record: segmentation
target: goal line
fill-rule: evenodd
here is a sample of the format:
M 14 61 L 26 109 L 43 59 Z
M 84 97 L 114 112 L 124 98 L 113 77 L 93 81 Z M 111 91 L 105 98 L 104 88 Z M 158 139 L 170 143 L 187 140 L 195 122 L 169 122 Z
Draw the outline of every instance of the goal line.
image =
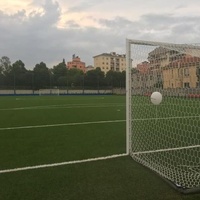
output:
M 131 153 L 131 155 L 148 154 L 153 153 L 165 152 L 172 151 L 180 150 L 189 149 L 196 148 L 200 148 L 200 145 L 194 145 L 192 146 L 178 147 L 174 148 L 160 149 L 147 151 L 135 152 Z
M 129 155 L 125 153 L 123 154 L 118 154 L 102 157 L 92 158 L 81 160 L 70 161 L 57 163 L 47 164 L 32 166 L 23 167 L 19 168 L 8 169 L 4 170 L 0 170 L 0 174 L 15 172 L 19 171 L 23 171 L 36 169 L 47 168 L 61 166 L 66 165 L 77 164 L 81 163 L 92 162 L 96 161 L 112 159 L 125 156 L 127 156 Z
M 167 117 L 161 117 L 151 118 L 135 119 L 133 117 L 132 121 L 141 121 L 156 120 L 164 120 L 179 119 L 185 119 L 196 118 L 200 118 L 200 115 L 196 115 L 198 116 L 181 116 Z

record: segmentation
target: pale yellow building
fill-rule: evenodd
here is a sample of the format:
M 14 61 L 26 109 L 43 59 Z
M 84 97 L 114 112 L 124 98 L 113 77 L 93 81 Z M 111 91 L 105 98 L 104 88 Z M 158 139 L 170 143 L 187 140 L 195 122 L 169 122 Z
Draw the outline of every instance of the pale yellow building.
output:
M 146 89 L 153 87 L 162 87 L 163 89 L 178 88 L 195 88 L 200 87 L 200 58 L 185 53 L 181 53 L 177 51 L 173 50 L 166 49 L 166 48 L 160 47 L 156 48 L 148 54 L 148 62 L 138 63 L 137 68 L 142 66 L 142 67 L 148 63 L 148 71 L 142 71 L 138 69 L 138 72 L 133 75 L 134 76 L 135 84 L 134 83 L 135 88 Z M 183 50 L 182 52 L 184 52 L 184 48 Z
M 163 87 L 166 88 L 196 88 L 200 86 L 199 83 L 199 74 L 200 58 L 189 56 L 191 55 L 185 55 L 182 59 L 169 63 L 169 65 L 165 66 L 162 71 L 163 73 Z
M 112 53 L 103 53 L 99 55 L 94 56 L 94 68 L 98 68 L 97 67 L 101 68 L 101 72 L 102 71 L 106 74 L 109 70 L 116 71 L 122 72 L 120 71 L 125 71 L 126 67 L 126 58 L 125 54 L 119 55 L 121 54 L 117 54 L 114 52 L 110 52 Z

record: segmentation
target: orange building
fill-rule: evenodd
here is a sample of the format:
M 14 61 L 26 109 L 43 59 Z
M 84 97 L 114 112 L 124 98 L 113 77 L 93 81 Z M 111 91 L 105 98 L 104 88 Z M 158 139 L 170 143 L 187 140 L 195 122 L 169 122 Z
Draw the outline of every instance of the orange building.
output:
M 74 54 L 72 57 L 72 61 L 68 62 L 67 63 L 67 68 L 70 69 L 75 68 L 81 70 L 85 73 L 86 71 L 85 62 L 82 62 L 80 58 Z
M 144 74 L 148 72 L 150 68 L 150 63 L 146 61 L 143 62 L 138 64 L 137 63 L 137 68 L 136 68 L 140 73 Z

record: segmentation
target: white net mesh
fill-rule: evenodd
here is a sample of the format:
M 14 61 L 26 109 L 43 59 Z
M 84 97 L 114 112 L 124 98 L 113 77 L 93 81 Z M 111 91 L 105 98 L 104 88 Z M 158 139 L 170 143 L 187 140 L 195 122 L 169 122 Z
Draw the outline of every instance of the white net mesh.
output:
M 130 102 L 131 106 L 130 119 L 131 132 L 130 141 L 130 154 L 135 160 L 155 171 L 163 177 L 174 183 L 177 186 L 185 189 L 200 188 L 200 79 L 200 47 L 197 45 L 181 45 L 151 42 L 137 41 L 129 40 L 130 48 L 127 52 L 129 71 L 131 67 L 131 93 Z M 163 97 L 161 104 L 157 105 L 151 104 L 150 97 L 154 91 L 159 91 Z

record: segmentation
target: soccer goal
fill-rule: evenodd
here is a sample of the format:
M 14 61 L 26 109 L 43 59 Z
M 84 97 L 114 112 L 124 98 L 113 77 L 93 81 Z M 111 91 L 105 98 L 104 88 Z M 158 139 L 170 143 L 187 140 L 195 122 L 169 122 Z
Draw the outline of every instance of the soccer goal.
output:
M 127 118 L 126 122 L 127 128 L 127 152 L 133 159 L 152 170 L 169 182 L 176 188 L 185 193 L 193 192 L 200 189 L 200 46 L 196 45 L 163 43 L 157 42 L 132 40 L 126 39 L 126 61 L 127 65 L 126 92 Z M 150 97 L 153 92 L 159 92 L 162 96 L 162 100 L 160 104 L 156 105 L 152 103 Z
M 60 95 L 60 90 L 58 89 L 39 89 L 39 94 L 40 96 L 45 95 Z

